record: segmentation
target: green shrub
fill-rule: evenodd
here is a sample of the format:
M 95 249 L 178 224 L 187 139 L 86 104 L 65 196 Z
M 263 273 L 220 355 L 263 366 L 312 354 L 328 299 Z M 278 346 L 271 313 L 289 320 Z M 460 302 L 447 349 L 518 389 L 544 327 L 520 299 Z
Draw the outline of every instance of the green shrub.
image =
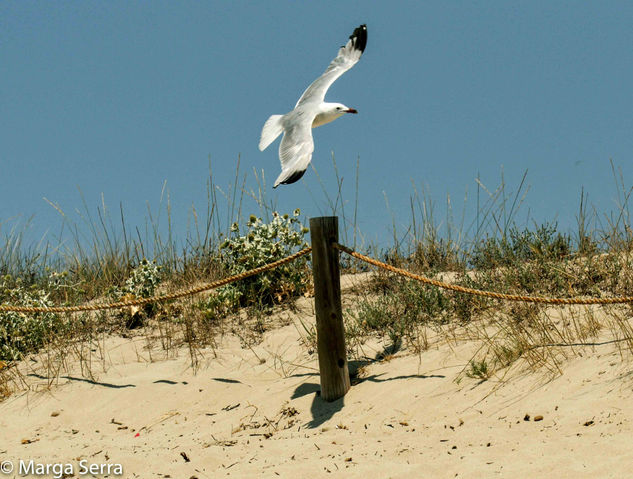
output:
M 35 351 L 43 346 L 51 335 L 60 331 L 65 326 L 65 322 L 55 313 L 34 313 L 0 312 L 0 360 L 9 361 L 19 360 L 27 353 Z M 0 303 L 20 306 L 47 307 L 54 306 L 49 297 L 49 292 L 34 284 L 30 286 L 24 286 L 21 280 L 15 280 L 9 275 L 5 275 L 0 280 Z M 58 287 L 57 277 L 53 278 L 54 272 L 49 287 L 54 288 Z
M 492 374 L 486 359 L 477 360 L 473 359 L 469 363 L 469 368 L 466 372 L 466 375 L 470 378 L 484 380 L 484 381 L 490 378 Z
M 393 344 L 397 344 L 404 338 L 411 339 L 416 335 L 417 327 L 422 324 L 440 324 L 446 320 L 446 313 L 450 305 L 450 300 L 441 290 L 433 286 L 422 285 L 415 281 L 396 279 L 390 279 L 391 287 L 377 298 L 369 297 L 360 301 L 356 310 L 348 310 L 348 328 L 350 332 L 354 330 L 358 336 L 368 332 L 376 332 L 382 336 L 387 336 Z
M 247 231 L 243 234 L 239 234 L 239 225 L 235 222 L 231 228 L 232 235 L 220 245 L 220 255 L 229 275 L 235 275 L 284 258 L 307 246 L 304 236 L 308 231 L 298 219 L 300 212 L 297 208 L 291 215 L 273 212 L 273 219 L 268 223 L 264 223 L 262 219 L 252 215 L 246 225 Z M 211 319 L 237 307 L 254 305 L 269 306 L 300 295 L 306 290 L 310 276 L 306 256 L 279 267 L 219 288 L 216 295 L 212 296 L 201 305 L 207 317 Z
M 471 265 L 475 268 L 482 269 L 493 268 L 501 266 L 512 266 L 519 262 L 535 260 L 560 260 L 572 254 L 572 242 L 570 237 L 557 231 L 557 225 L 546 223 L 533 230 L 525 229 L 521 231 L 514 227 L 510 229 L 508 235 L 500 239 L 496 238 L 488 238 L 474 246 L 470 259 Z
M 149 298 L 155 295 L 156 290 L 162 279 L 162 267 L 157 264 L 155 260 L 151 262 L 144 258 L 132 271 L 122 287 L 112 288 L 108 294 L 117 300 L 144 298 Z M 138 309 L 126 310 L 121 314 L 128 317 L 126 324 L 127 329 L 133 329 L 142 326 L 144 317 L 153 317 L 156 313 L 158 309 L 158 304 L 153 302 L 144 304 Z
M 161 280 L 161 271 L 162 267 L 156 264 L 156 261 L 150 262 L 144 258 L 135 269 L 133 269 L 122 290 L 122 295 L 126 294 L 130 294 L 138 298 L 148 298 L 154 296 L 157 287 Z

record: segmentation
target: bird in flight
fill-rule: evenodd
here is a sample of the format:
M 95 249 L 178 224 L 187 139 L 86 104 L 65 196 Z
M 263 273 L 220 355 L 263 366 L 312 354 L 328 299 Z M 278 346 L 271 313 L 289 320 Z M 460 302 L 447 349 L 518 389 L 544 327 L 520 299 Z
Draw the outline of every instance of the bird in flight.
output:
M 259 146 L 260 152 L 265 149 L 283 132 L 283 137 L 280 144 L 279 153 L 282 171 L 275 182 L 274 188 L 281 184 L 290 184 L 299 180 L 304 174 L 311 160 L 314 147 L 311 129 L 330 122 L 347 113 L 357 114 L 357 110 L 348 107 L 340 103 L 330 103 L 324 101 L 325 95 L 329 87 L 344 73 L 355 65 L 359 60 L 366 46 L 367 40 L 367 27 L 363 24 L 356 28 L 345 45 L 341 47 L 337 55 L 322 75 L 318 78 L 307 88 L 299 99 L 293 110 L 283 115 L 273 115 L 266 121 L 262 130 Z

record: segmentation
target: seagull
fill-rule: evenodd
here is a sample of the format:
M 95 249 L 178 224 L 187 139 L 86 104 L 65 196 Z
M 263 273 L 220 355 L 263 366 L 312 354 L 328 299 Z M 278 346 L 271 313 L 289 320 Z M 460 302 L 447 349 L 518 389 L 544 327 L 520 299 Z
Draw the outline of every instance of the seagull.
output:
M 324 101 L 325 95 L 330 86 L 344 73 L 357 63 L 365 49 L 367 41 L 367 26 L 363 24 L 356 28 L 345 45 L 341 47 L 337 55 L 322 75 L 318 78 L 307 88 L 299 99 L 293 110 L 283 115 L 273 115 L 266 121 L 262 130 L 259 146 L 260 152 L 265 149 L 282 133 L 284 134 L 279 147 L 279 154 L 282 171 L 276 180 L 273 189 L 282 184 L 290 184 L 299 180 L 304 174 L 312 158 L 314 144 L 311 129 L 330 122 L 347 113 L 357 114 L 357 110 L 340 103 L 329 103 Z

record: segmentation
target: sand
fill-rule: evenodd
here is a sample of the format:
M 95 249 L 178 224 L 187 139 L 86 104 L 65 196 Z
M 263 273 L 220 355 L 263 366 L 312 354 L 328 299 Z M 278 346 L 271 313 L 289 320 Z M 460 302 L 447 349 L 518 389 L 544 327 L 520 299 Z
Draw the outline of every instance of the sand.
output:
M 11 461 L 15 471 L 3 477 L 19 477 L 19 465 L 69 464 L 75 477 L 184 478 L 248 477 L 479 478 L 499 477 L 580 478 L 633 477 L 633 376 L 630 360 L 624 361 L 612 345 L 583 349 L 581 355 L 565 362 L 561 375 L 528 372 L 518 364 L 503 377 L 482 382 L 468 377 L 456 381 L 478 344 L 469 341 L 450 345 L 440 341 L 419 355 L 405 350 L 386 360 L 364 364 L 361 376 L 344 398 L 328 404 L 318 396 L 319 384 L 316 354 L 310 354 L 300 339 L 301 327 L 294 316 L 293 324 L 267 332 L 262 343 L 248 350 L 231 334 L 219 339 L 215 349 L 205 349 L 195 372 L 185 347 L 167 359 L 154 352 L 151 359 L 143 338 L 110 338 L 104 343 L 108 358 L 101 365 L 93 364 L 94 379 L 87 379 L 78 372 L 65 373 L 49 388 L 45 377 L 27 376 L 31 390 L 18 392 L 0 403 L 0 461 Z M 98 468 L 119 464 L 123 473 L 112 469 L 84 475 L 89 465 Z M 314 321 L 308 303 L 302 321 Z M 50 471 L 40 477 L 62 477 Z

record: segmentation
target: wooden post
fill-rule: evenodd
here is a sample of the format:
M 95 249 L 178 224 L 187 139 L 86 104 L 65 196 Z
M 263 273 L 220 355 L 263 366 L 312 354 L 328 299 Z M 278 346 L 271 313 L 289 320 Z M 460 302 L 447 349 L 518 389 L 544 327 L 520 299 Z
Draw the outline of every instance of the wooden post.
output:
M 312 254 L 317 334 L 317 346 L 320 372 L 321 396 L 325 401 L 333 401 L 345 395 L 350 387 L 350 380 L 347 361 L 341 301 L 339 261 L 339 251 L 332 246 L 333 242 L 338 242 L 338 217 L 318 217 L 310 219 L 310 228 L 312 247 Z

